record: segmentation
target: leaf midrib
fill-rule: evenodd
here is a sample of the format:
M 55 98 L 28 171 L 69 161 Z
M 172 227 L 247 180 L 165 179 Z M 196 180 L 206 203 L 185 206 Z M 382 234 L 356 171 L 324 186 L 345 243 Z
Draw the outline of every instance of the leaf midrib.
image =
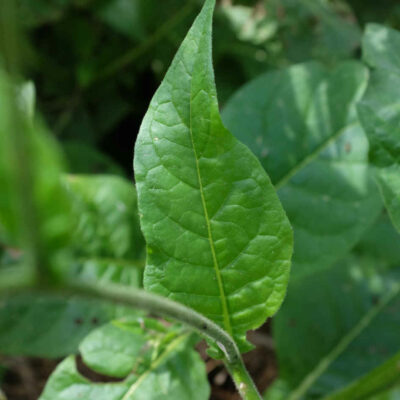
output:
M 318 146 L 308 155 L 302 159 L 283 176 L 275 185 L 276 190 L 278 190 L 284 186 L 290 179 L 309 164 L 324 150 L 331 144 L 334 142 L 343 134 L 348 130 L 358 125 L 358 122 L 354 122 L 347 125 L 337 131 L 337 132 L 330 136 Z
M 142 374 L 140 376 L 132 385 L 121 400 L 129 400 L 139 387 L 151 373 L 155 371 L 168 357 L 172 353 L 175 351 L 178 346 L 186 340 L 189 334 L 178 336 L 178 337 L 171 342 L 157 359 L 153 361 L 148 369 Z
M 210 220 L 205 197 L 203 184 L 199 164 L 199 159 L 194 141 L 192 125 L 192 111 L 193 77 L 190 78 L 190 88 L 191 98 L 189 102 L 189 130 L 191 143 L 194 155 L 200 195 L 201 197 L 201 201 L 207 228 L 208 239 L 212 256 L 214 269 L 217 280 L 218 288 L 219 290 L 222 308 L 224 325 L 225 330 L 233 337 L 233 333 L 229 313 L 222 277 L 215 249 Z M 199 44 L 204 36 L 207 25 L 205 24 Z

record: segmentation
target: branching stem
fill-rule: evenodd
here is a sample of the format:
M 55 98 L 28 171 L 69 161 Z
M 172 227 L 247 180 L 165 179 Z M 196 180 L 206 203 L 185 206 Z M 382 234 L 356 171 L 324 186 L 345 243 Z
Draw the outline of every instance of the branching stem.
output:
M 62 294 L 68 296 L 77 296 L 99 300 L 103 300 L 144 310 L 161 317 L 168 317 L 184 324 L 216 343 L 223 352 L 225 357 L 225 363 L 227 368 L 231 374 L 239 392 L 244 400 L 260 400 L 262 399 L 244 364 L 239 350 L 235 342 L 229 334 L 212 321 L 195 311 L 181 304 L 164 297 L 147 292 L 143 290 L 117 285 L 98 285 L 78 283 L 74 282 L 63 286 L 57 287 L 47 286 L 30 289 L 36 292 L 46 294 L 54 293 L 58 295 Z M 10 294 L 18 291 L 26 291 L 27 289 L 14 290 L 4 292 Z

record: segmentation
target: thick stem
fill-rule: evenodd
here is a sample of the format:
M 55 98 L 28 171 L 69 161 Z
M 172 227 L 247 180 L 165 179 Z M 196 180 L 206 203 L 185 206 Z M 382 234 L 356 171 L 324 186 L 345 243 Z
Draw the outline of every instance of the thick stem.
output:
M 153 294 L 140 289 L 131 288 L 118 285 L 110 285 L 104 286 L 72 282 L 57 288 L 47 286 L 36 289 L 31 289 L 37 292 L 47 294 L 51 293 L 78 296 L 113 302 L 115 303 L 145 310 L 155 315 L 171 318 L 188 326 L 215 342 L 225 355 L 225 363 L 241 395 L 244 400 L 258 400 L 262 399 L 246 369 L 242 360 L 240 352 L 236 344 L 230 335 L 212 321 L 193 310 L 181 304 L 164 297 Z M 5 294 L 11 294 L 16 292 L 16 290 L 5 291 Z M 26 291 L 26 289 L 20 289 L 19 291 Z
M 248 372 L 241 358 L 235 363 L 233 364 L 226 363 L 226 366 L 229 371 L 242 398 L 248 400 L 258 400 L 262 399 L 260 394 Z

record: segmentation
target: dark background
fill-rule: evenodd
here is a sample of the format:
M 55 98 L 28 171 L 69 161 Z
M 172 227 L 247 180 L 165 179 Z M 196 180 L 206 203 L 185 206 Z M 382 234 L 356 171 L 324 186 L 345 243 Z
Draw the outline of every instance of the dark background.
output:
M 24 75 L 35 81 L 38 108 L 51 130 L 63 144 L 69 162 L 70 172 L 119 172 L 132 177 L 132 154 L 135 138 L 150 100 L 165 73 L 174 54 L 201 6 L 202 0 L 19 0 L 19 16 L 27 37 L 24 52 Z M 215 19 L 214 36 L 214 58 L 217 84 L 221 106 L 236 89 L 249 80 L 268 70 L 312 59 L 318 59 L 329 64 L 348 58 L 360 58 L 360 37 L 365 23 L 373 21 L 400 28 L 400 3 L 396 0 L 355 0 L 349 1 L 321 0 L 220 0 Z

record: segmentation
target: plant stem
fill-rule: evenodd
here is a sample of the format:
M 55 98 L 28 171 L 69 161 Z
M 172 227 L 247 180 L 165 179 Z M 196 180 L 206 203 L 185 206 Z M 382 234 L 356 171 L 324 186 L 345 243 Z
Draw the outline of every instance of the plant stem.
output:
M 101 285 L 85 284 L 78 282 L 71 282 L 59 287 L 50 286 L 34 287 L 30 290 L 44 294 L 63 294 L 69 296 L 78 296 L 100 300 L 108 301 L 119 304 L 141 309 L 162 317 L 168 317 L 184 324 L 215 342 L 224 354 L 226 367 L 230 372 L 241 395 L 244 400 L 260 400 L 262 399 L 245 367 L 239 350 L 235 342 L 229 334 L 212 321 L 195 311 L 181 304 L 164 297 L 144 291 L 144 290 L 118 285 Z M 8 295 L 17 292 L 26 291 L 27 289 L 19 288 L 21 289 L 8 290 L 6 289 L 2 292 Z
M 231 375 L 240 394 L 243 399 L 250 400 L 258 400 L 262 399 L 262 398 L 257 389 L 244 364 L 241 358 L 235 363 L 231 364 L 226 363 L 226 366 Z

